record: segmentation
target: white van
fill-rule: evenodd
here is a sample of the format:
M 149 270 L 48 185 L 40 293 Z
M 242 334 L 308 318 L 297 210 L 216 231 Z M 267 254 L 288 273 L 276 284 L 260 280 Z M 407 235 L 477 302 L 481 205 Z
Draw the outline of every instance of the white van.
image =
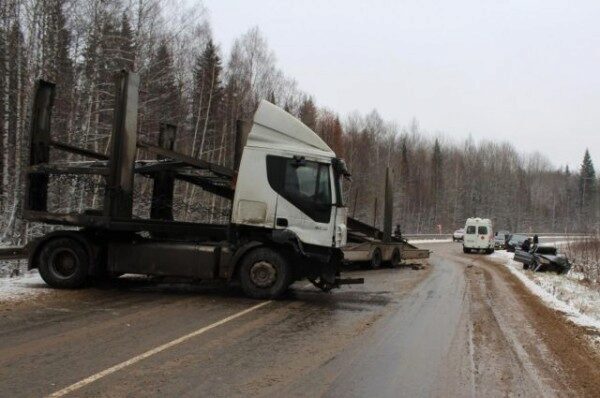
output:
M 466 253 L 475 250 L 479 251 L 484 250 L 486 254 L 490 254 L 494 252 L 494 235 L 491 219 L 474 218 L 470 218 L 466 220 L 465 231 L 463 242 L 463 252 Z

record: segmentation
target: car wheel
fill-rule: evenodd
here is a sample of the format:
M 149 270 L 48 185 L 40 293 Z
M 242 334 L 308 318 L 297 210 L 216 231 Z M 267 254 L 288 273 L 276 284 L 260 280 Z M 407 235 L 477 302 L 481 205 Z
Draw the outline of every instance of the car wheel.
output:
M 83 286 L 87 282 L 89 267 L 89 257 L 87 252 L 83 246 L 76 240 L 69 238 L 56 238 L 46 242 L 41 249 L 38 257 L 39 261 L 38 265 L 40 274 L 43 280 L 49 285 L 56 288 L 78 288 Z
M 251 251 L 244 256 L 239 272 L 239 279 L 243 290 L 246 295 L 252 298 L 259 299 L 270 299 L 279 297 L 289 286 L 293 281 L 293 271 L 291 266 L 281 254 L 269 248 L 263 247 Z

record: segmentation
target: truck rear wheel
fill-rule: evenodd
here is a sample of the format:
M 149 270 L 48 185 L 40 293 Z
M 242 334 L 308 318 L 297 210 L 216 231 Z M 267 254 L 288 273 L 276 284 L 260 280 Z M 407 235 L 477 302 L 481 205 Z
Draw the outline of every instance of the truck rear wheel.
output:
M 394 250 L 392 253 L 391 259 L 390 262 L 391 267 L 395 268 L 399 266 L 401 262 L 401 257 L 400 252 L 398 249 L 394 249 Z
M 375 248 L 372 253 L 371 258 L 369 262 L 369 268 L 372 269 L 376 269 L 380 268 L 382 261 L 382 254 L 380 249 L 379 248 Z
M 285 260 L 281 254 L 269 248 L 264 247 L 253 250 L 244 256 L 240 269 L 239 276 L 242 289 L 247 296 L 258 299 L 267 299 L 276 298 L 282 294 L 289 286 L 293 281 L 293 271 L 289 262 Z
M 87 252 L 83 246 L 75 240 L 70 238 L 57 238 L 46 242 L 39 252 L 39 261 L 38 265 L 40 274 L 43 280 L 49 285 L 56 288 L 78 288 L 83 286 L 87 280 L 89 267 L 89 257 Z

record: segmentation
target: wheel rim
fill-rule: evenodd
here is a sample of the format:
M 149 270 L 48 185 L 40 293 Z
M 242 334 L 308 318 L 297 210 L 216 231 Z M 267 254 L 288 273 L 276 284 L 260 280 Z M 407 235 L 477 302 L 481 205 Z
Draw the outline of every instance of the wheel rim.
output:
M 377 249 L 373 254 L 372 260 L 372 264 L 373 268 L 377 268 L 380 266 L 381 260 L 381 254 Z
M 262 288 L 266 288 L 272 286 L 276 282 L 277 276 L 277 271 L 274 265 L 266 261 L 260 261 L 254 264 L 253 264 L 250 270 L 250 278 L 253 283 L 257 286 Z
M 74 251 L 68 248 L 62 248 L 54 251 L 51 256 L 49 263 L 50 267 L 49 268 L 55 277 L 62 279 L 67 279 L 71 277 L 76 273 L 79 266 L 79 261 L 78 257 Z
M 400 257 L 400 253 L 396 251 L 393 254 L 392 260 L 392 264 L 395 266 L 399 264 L 401 259 Z

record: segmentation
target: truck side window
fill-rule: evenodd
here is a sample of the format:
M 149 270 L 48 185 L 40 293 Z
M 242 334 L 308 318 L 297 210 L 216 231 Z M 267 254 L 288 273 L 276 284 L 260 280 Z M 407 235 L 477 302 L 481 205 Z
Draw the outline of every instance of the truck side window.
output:
M 486 235 L 488 231 L 487 227 L 483 226 L 479 226 L 481 227 L 478 227 L 478 234 L 481 235 Z
M 468 226 L 467 229 L 466 233 L 469 234 L 475 234 L 476 230 L 476 227 L 474 226 Z
M 267 175 L 270 186 L 279 194 L 316 222 L 326 223 L 330 222 L 332 199 L 331 194 L 330 165 L 311 161 L 305 161 L 300 164 L 294 159 L 270 155 L 267 158 Z

